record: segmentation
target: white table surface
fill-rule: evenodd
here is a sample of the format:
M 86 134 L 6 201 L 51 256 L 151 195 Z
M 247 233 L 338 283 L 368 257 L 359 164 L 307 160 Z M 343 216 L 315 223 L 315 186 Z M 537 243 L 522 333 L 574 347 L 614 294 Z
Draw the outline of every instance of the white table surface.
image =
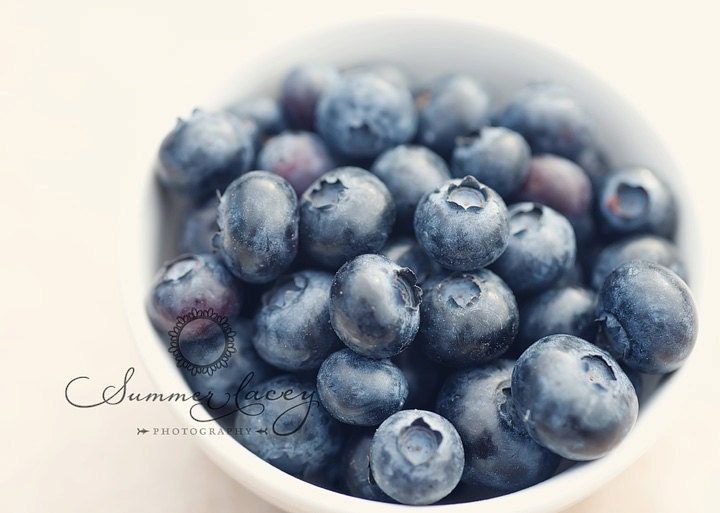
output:
M 470 2 L 382 1 L 366 0 L 345 6 L 338 2 L 252 2 L 106 1 L 25 2 L 6 0 L 0 6 L 0 192 L 2 264 L 0 270 L 1 368 L 3 415 L 0 425 L 0 491 L 3 511 L 24 512 L 277 512 L 225 475 L 204 456 L 189 437 L 138 437 L 136 427 L 178 425 L 170 410 L 161 405 L 133 404 L 82 410 L 70 406 L 64 399 L 64 387 L 73 376 L 88 375 L 99 383 L 116 384 L 130 365 L 138 368 L 133 383 L 140 391 L 153 389 L 128 331 L 121 301 L 116 231 L 124 213 L 123 196 L 137 188 L 138 178 L 164 131 L 258 49 L 338 21 L 405 14 L 465 17 L 525 34 L 580 60 L 625 93 L 655 125 L 688 174 L 702 225 L 705 260 L 701 330 L 695 386 L 665 434 L 641 460 L 591 497 L 567 511 L 575 513 L 650 511 L 662 513 L 712 511 L 720 481 L 720 422 L 718 372 L 717 288 L 718 210 L 720 131 L 717 12 L 706 1 L 661 2 Z

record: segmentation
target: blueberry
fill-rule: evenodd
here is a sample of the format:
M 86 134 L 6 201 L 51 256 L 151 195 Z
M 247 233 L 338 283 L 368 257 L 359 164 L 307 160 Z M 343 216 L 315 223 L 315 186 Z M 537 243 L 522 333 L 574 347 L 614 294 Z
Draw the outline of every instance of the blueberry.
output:
M 177 125 L 164 139 L 159 150 L 160 165 L 158 169 L 159 179 L 165 186 L 182 194 L 197 200 L 208 196 L 217 190 L 222 190 L 233 180 L 250 169 L 254 158 L 254 143 L 257 127 L 251 120 L 239 118 L 227 112 L 206 112 L 196 108 L 187 120 L 179 119 Z
M 353 496 L 370 500 L 384 502 L 396 502 L 381 490 L 375 481 L 370 470 L 370 453 L 373 431 L 363 430 L 350 438 L 343 449 L 341 461 L 341 478 L 347 492 Z
M 671 190 L 655 173 L 645 167 L 630 167 L 613 172 L 607 176 L 598 194 L 598 220 L 600 227 L 608 236 L 615 237 L 632 234 L 646 233 L 668 238 L 674 237 L 677 226 L 677 210 L 675 200 Z
M 464 463 L 464 454 L 461 439 L 453 425 L 444 418 L 433 412 L 421 410 L 403 410 L 386 419 L 377 430 L 371 443 L 370 460 L 371 470 L 377 484 L 389 496 L 401 503 L 415 505 L 433 504 L 449 494 L 459 482 L 462 475 Z
M 429 276 L 440 271 L 440 267 L 427 254 L 414 238 L 406 237 L 401 237 L 390 241 L 384 248 L 379 252 L 400 266 L 410 268 L 416 276 L 418 284 L 422 285 L 423 281 Z
M 636 235 L 615 242 L 605 247 L 598 256 L 593 269 L 592 278 L 592 286 L 599 290 L 604 280 L 616 267 L 634 260 L 645 260 L 665 266 L 687 282 L 687 271 L 678 250 L 677 246 L 667 239 L 651 235 Z
M 193 373 L 183 367 L 182 371 L 183 375 L 192 390 L 204 396 L 209 396 L 203 403 L 213 417 L 217 418 L 237 410 L 236 398 L 239 388 L 247 381 L 258 383 L 268 379 L 275 371 L 259 357 L 252 344 L 253 329 L 251 321 L 244 319 L 236 319 L 229 322 L 234 333 L 233 340 L 235 351 L 231 354 L 226 366 L 221 367 L 212 373 Z
M 539 444 L 567 459 L 584 461 L 598 458 L 606 454 L 620 443 L 635 423 L 638 412 L 638 401 L 632 384 L 619 365 L 609 354 L 583 339 L 566 334 L 555 334 L 541 339 L 529 347 L 516 362 L 512 375 L 511 388 L 513 403 L 517 414 L 534 440 Z
M 261 135 L 264 136 L 274 135 L 279 133 L 286 129 L 286 122 L 282 108 L 276 100 L 269 96 L 254 96 L 235 102 L 226 109 L 240 118 L 251 118 L 255 123 Z
M 462 74 L 454 74 L 441 77 L 417 94 L 415 100 L 419 113 L 418 139 L 420 143 L 447 157 L 452 153 L 457 137 L 470 135 L 489 123 L 491 103 L 488 94 L 473 77 Z
M 330 317 L 333 328 L 346 346 L 360 354 L 372 358 L 386 358 L 399 354 L 412 342 L 418 330 L 420 319 L 419 308 L 423 292 L 416 284 L 416 277 L 410 269 L 401 267 L 380 255 L 365 254 L 357 257 L 344 264 L 335 275 L 331 290 L 331 304 Z
M 524 202 L 511 205 L 508 209 L 510 239 L 506 249 L 491 268 L 508 284 L 515 294 L 520 295 L 538 292 L 557 281 L 575 264 L 576 244 L 573 228 L 566 218 L 551 208 L 537 203 Z
M 508 222 L 506 205 L 497 193 L 470 176 L 460 179 L 449 180 L 440 187 L 428 193 L 420 200 L 414 216 L 414 229 L 418 241 L 432 258 L 442 266 L 454 270 L 474 270 L 485 266 L 496 260 L 504 251 L 508 242 Z
M 546 154 L 533 157 L 530 162 L 528 173 L 525 181 L 515 196 L 518 201 L 529 201 L 543 204 L 550 207 L 568 218 L 574 227 L 589 220 L 591 212 L 593 193 L 591 182 L 584 170 L 575 163 L 567 159 L 553 155 Z
M 542 82 L 530 84 L 519 91 L 499 116 L 498 124 L 520 133 L 529 144 L 534 154 L 550 153 L 572 159 L 580 156 L 583 151 L 590 147 L 594 147 L 594 124 L 587 112 L 574 98 L 568 88 L 555 84 Z
M 373 359 L 362 356 L 349 349 L 343 349 L 332 354 L 323 362 L 317 376 L 318 397 L 325 408 L 333 417 L 344 423 L 363 426 L 376 426 L 388 417 L 402 408 L 408 395 L 408 384 L 401 370 L 388 359 Z
M 197 254 L 213 252 L 212 241 L 213 236 L 218 231 L 217 220 L 217 211 L 219 202 L 217 197 L 211 197 L 204 203 L 198 206 L 192 207 L 186 216 L 181 229 L 179 244 L 179 249 L 180 253 L 192 253 Z
M 523 183 L 527 175 L 530 161 L 530 149 L 526 141 L 517 132 L 501 127 L 484 127 L 477 137 L 463 137 L 458 139 L 452 154 L 452 172 L 455 177 L 461 177 L 471 175 L 481 182 L 492 188 L 505 199 L 517 191 Z
M 520 305 L 520 325 L 517 340 L 512 349 L 514 354 L 518 355 L 533 343 L 543 337 L 554 334 L 567 334 L 590 340 L 594 336 L 595 328 L 595 313 L 597 302 L 597 297 L 595 292 L 580 286 L 559 286 L 547 290 L 542 293 L 527 300 Z
M 173 260 L 165 262 L 155 278 L 147 305 L 148 316 L 158 332 L 166 333 L 174 327 L 179 317 L 186 316 L 194 310 L 202 311 L 211 310 L 219 316 L 232 319 L 237 316 L 242 306 L 242 289 L 227 269 L 212 255 L 183 255 Z M 182 335 L 188 339 L 205 338 L 205 335 L 217 334 L 217 325 L 209 320 L 197 319 L 185 325 Z
M 266 283 L 274 279 L 287 269 L 297 254 L 298 242 L 298 219 L 297 198 L 295 192 L 287 181 L 275 174 L 263 171 L 254 171 L 244 175 L 233 182 L 222 195 L 218 211 L 218 220 L 219 232 L 214 238 L 213 244 L 218 250 L 218 254 L 234 275 L 243 280 L 253 283 Z
M 343 442 L 342 429 L 339 423 L 329 415 L 317 398 L 317 392 L 313 384 L 288 374 L 272 378 L 255 386 L 248 387 L 242 409 L 237 414 L 235 422 L 237 440 L 249 450 L 272 465 L 288 473 L 307 480 L 312 476 L 321 473 L 323 468 L 330 466 L 339 454 Z
M 300 200 L 300 216 L 301 252 L 314 264 L 336 269 L 349 259 L 364 253 L 374 253 L 381 249 L 389 237 L 395 218 L 395 209 L 392 197 L 386 186 L 373 174 L 363 169 L 352 167 L 342 167 L 329 172 L 322 176 L 306 189 Z
M 512 410 L 512 400 L 510 384 L 514 361 L 500 359 L 480 367 L 455 372 L 446 380 L 439 394 L 436 411 L 454 425 L 462 439 L 465 453 L 465 466 L 462 481 L 473 486 L 485 486 L 506 492 L 516 491 L 533 485 L 550 477 L 561 462 L 559 457 L 536 443 L 528 434 L 523 424 L 515 419 Z
M 335 163 L 326 146 L 317 135 L 309 132 L 284 132 L 267 140 L 258 155 L 257 168 L 273 172 L 289 181 L 299 196 L 312 183 L 322 175 L 335 167 Z
M 680 367 L 691 352 L 696 340 L 698 330 L 696 309 L 692 295 L 687 285 L 675 273 L 660 265 L 645 261 L 632 261 L 617 268 L 608 275 L 600 289 L 597 316 L 600 330 L 598 344 L 606 348 L 619 361 L 628 367 L 644 373 L 658 374 L 670 372 Z
M 291 128 L 302 130 L 315 130 L 315 112 L 318 101 L 322 94 L 336 84 L 340 78 L 340 72 L 334 67 L 322 64 L 303 64 L 295 67 L 288 73 L 283 82 L 280 96 L 280 100 Z
M 456 272 L 426 287 L 420 315 L 421 323 L 416 342 L 430 359 L 448 366 L 459 367 L 476 365 L 498 357 L 508 349 L 517 335 L 519 320 L 518 307 L 512 292 L 498 276 L 487 270 L 481 269 L 474 272 Z
M 321 96 L 317 106 L 316 119 L 317 130 L 331 148 L 346 157 L 363 158 L 374 158 L 386 149 L 410 141 L 415 134 L 417 126 L 417 116 L 409 89 L 392 84 L 372 73 L 360 73 L 344 77 L 333 87 Z
M 430 150 L 422 146 L 402 145 L 383 152 L 376 160 L 372 166 L 371 171 L 383 181 L 392 195 L 395 202 L 397 214 L 396 226 L 400 229 L 411 226 L 416 206 L 424 194 L 438 187 L 451 178 L 447 166 L 442 158 Z
M 319 271 L 305 270 L 278 279 L 272 288 L 263 295 L 261 307 L 255 318 L 255 332 L 253 343 L 261 357 L 274 366 L 287 371 L 307 371 L 319 368 L 324 359 L 333 351 L 343 347 L 330 324 L 329 316 L 330 300 L 330 290 L 333 278 L 331 274 Z

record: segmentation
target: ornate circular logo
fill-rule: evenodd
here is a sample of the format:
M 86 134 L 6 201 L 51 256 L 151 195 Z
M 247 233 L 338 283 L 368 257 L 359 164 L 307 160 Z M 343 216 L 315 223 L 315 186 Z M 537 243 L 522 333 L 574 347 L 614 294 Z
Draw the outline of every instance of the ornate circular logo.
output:
M 226 317 L 221 316 L 211 309 L 205 310 L 192 309 L 188 314 L 178 317 L 175 326 L 168 333 L 170 337 L 170 346 L 167 350 L 175 357 L 178 367 L 187 369 L 192 375 L 202 374 L 211 375 L 222 367 L 227 367 L 231 355 L 237 351 L 234 341 L 236 334 L 232 329 Z

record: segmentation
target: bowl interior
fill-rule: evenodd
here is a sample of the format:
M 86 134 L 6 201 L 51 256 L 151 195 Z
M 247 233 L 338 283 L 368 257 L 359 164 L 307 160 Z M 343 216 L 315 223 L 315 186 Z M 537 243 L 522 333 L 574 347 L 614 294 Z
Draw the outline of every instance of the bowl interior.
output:
M 398 63 L 416 84 L 448 72 L 461 71 L 476 76 L 491 90 L 498 106 L 528 81 L 549 80 L 569 85 L 597 122 L 599 139 L 613 166 L 643 164 L 655 170 L 678 191 L 678 198 L 686 197 L 681 173 L 652 129 L 625 100 L 585 68 L 544 47 L 520 37 L 477 25 L 452 21 L 424 20 L 386 20 L 342 26 L 303 38 L 270 51 L 243 66 L 227 83 L 209 94 L 210 100 L 200 106 L 216 109 L 232 100 L 257 93 L 275 94 L 285 72 L 294 64 L 306 62 L 327 62 L 343 67 L 374 61 Z M 123 248 L 126 265 L 124 289 L 128 314 L 137 346 L 159 392 L 191 394 L 163 343 L 148 321 L 143 307 L 154 276 L 162 261 L 175 255 L 173 244 L 183 206 L 164 194 L 149 169 L 142 186 L 142 195 L 134 195 Z M 683 390 L 685 368 L 662 380 L 649 399 L 643 403 L 638 423 L 621 445 L 605 458 L 576 466 L 526 490 L 477 503 L 430 506 L 436 511 L 533 512 L 556 511 L 585 497 L 637 459 L 657 437 L 673 413 L 673 405 Z M 194 437 L 220 467 L 260 496 L 286 510 L 309 513 L 409 511 L 411 507 L 370 502 L 324 490 L 291 477 L 260 460 L 229 436 L 200 436 Z M 698 269 L 697 242 L 687 204 L 683 204 L 678 240 L 691 273 L 691 283 L 698 283 L 694 270 Z M 187 403 L 170 402 L 184 425 L 195 428 L 217 426 L 213 423 L 199 425 L 189 417 Z M 148 162 L 156 157 L 148 154 Z

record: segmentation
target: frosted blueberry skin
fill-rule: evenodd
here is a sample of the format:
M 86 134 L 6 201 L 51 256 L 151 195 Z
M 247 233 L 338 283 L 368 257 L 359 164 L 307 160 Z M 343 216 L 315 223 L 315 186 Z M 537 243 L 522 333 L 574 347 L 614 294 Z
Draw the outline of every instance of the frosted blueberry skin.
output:
M 455 272 L 443 278 L 426 283 L 420 315 L 420 328 L 416 337 L 417 343 L 427 357 L 446 366 L 463 367 L 481 364 L 500 356 L 511 346 L 518 332 L 519 320 L 518 306 L 512 292 L 498 276 L 487 270 L 482 269 L 472 272 Z
M 330 319 L 334 330 L 347 347 L 364 356 L 380 359 L 395 356 L 408 347 L 415 337 L 420 323 L 420 312 L 419 308 L 422 298 L 422 290 L 416 284 L 416 277 L 410 269 L 401 267 L 381 255 L 365 254 L 350 260 L 339 269 L 334 278 L 330 294 L 331 300 Z
M 480 182 L 489 186 L 504 198 L 508 198 L 521 187 L 527 177 L 530 160 L 530 149 L 526 141 L 518 133 L 503 127 L 483 127 L 479 136 L 458 138 L 452 154 L 451 170 L 455 177 L 473 176 Z
M 218 190 L 222 191 L 233 180 L 250 169 L 255 156 L 254 143 L 257 132 L 257 125 L 249 119 L 242 119 L 228 112 L 206 112 L 200 109 L 195 109 L 187 120 L 179 119 L 176 126 L 164 139 L 159 150 L 159 159 L 158 176 L 162 184 L 168 188 L 195 200 L 202 200 Z
M 451 74 L 439 78 L 416 95 L 415 101 L 419 114 L 419 120 L 417 141 L 443 156 L 451 156 L 457 137 L 470 135 L 489 123 L 491 111 L 490 97 L 483 87 L 472 77 L 462 74 Z
M 172 260 L 165 262 L 155 277 L 147 304 L 148 315 L 155 328 L 164 335 L 175 326 L 179 317 L 187 315 L 195 309 L 201 311 L 212 309 L 215 314 L 231 319 L 236 317 L 242 307 L 243 297 L 242 289 L 233 276 L 215 256 L 206 254 L 198 255 L 182 255 Z M 182 332 L 186 340 L 203 338 L 217 331 L 217 325 L 211 321 L 197 320 L 186 325 Z
M 371 443 L 370 460 L 371 470 L 377 484 L 386 494 L 403 504 L 418 505 L 432 504 L 446 496 L 456 487 L 462 475 L 464 463 L 464 454 L 461 440 L 456 430 L 448 420 L 433 412 L 421 410 L 404 410 L 394 414 L 383 422 L 377 430 Z
M 244 175 L 233 182 L 222 195 L 218 209 L 217 222 L 219 229 L 213 240 L 213 244 L 222 260 L 233 274 L 242 280 L 252 283 L 266 283 L 272 281 L 287 269 L 295 258 L 298 248 L 298 213 L 296 193 L 285 179 L 267 171 L 254 171 Z
M 523 424 L 513 417 L 510 384 L 514 361 L 499 359 L 479 367 L 455 372 L 446 380 L 439 394 L 436 409 L 437 413 L 446 418 L 455 426 L 463 442 L 465 453 L 465 467 L 462 478 L 463 483 L 475 486 L 485 486 L 505 492 L 511 492 L 531 486 L 550 477 L 560 463 L 560 457 L 539 445 L 528 434 Z
M 181 371 L 191 390 L 205 396 L 211 393 L 212 395 L 201 402 L 213 418 L 220 418 L 237 410 L 236 396 L 239 388 L 245 380 L 251 383 L 260 383 L 278 372 L 259 357 L 252 344 L 253 329 L 251 320 L 238 318 L 229 322 L 234 333 L 233 342 L 236 351 L 231 354 L 226 367 L 220 367 L 211 374 L 198 373 L 194 375 L 184 367 Z
M 400 237 L 391 241 L 383 247 L 380 253 L 400 266 L 410 268 L 416 276 L 418 285 L 422 285 L 425 279 L 431 275 L 440 272 L 441 268 L 437 263 L 432 260 L 414 238 L 408 237 Z
M 283 82 L 280 94 L 280 102 L 284 111 L 289 124 L 293 129 L 302 130 L 315 130 L 315 112 L 318 101 L 322 94 L 336 84 L 340 79 L 340 73 L 335 67 L 323 64 L 304 64 L 295 67 L 287 74 Z
M 262 305 L 254 319 L 255 333 L 252 341 L 255 348 L 263 359 L 274 366 L 285 371 L 299 372 L 317 369 L 329 354 L 343 346 L 330 325 L 329 311 L 330 305 L 330 291 L 333 275 L 321 271 L 305 270 L 278 279 L 271 289 L 262 296 Z
M 427 253 L 440 265 L 450 270 L 468 271 L 487 266 L 498 258 L 505 250 L 509 239 L 507 208 L 501 197 L 493 190 L 469 175 L 464 178 L 449 180 L 440 187 L 427 193 L 419 202 L 414 217 L 414 229 L 417 240 Z
M 608 453 L 622 441 L 635 423 L 638 412 L 638 400 L 632 384 L 619 365 L 608 353 L 583 339 L 566 334 L 556 334 L 541 339 L 529 347 L 518 359 L 513 370 L 511 384 L 512 398 L 517 418 L 521 419 L 530 435 L 539 444 L 567 459 L 582 461 L 597 459 Z
M 353 496 L 370 500 L 382 502 L 396 502 L 379 488 L 372 475 L 370 468 L 370 450 L 374 430 L 364 430 L 353 435 L 345 444 L 341 459 L 341 481 L 346 491 Z
M 181 229 L 179 244 L 179 253 L 192 253 L 197 254 L 213 252 L 212 239 L 218 228 L 216 220 L 219 201 L 217 197 L 211 197 L 204 203 L 199 206 L 192 207 L 187 214 Z
M 335 270 L 348 260 L 360 254 L 377 252 L 384 246 L 391 232 L 395 219 L 395 208 L 393 198 L 385 185 L 373 174 L 363 169 L 354 167 L 341 167 L 327 173 L 319 178 L 305 190 L 300 199 L 300 219 L 301 251 L 311 265 L 321 266 Z
M 346 157 L 355 158 L 374 158 L 383 151 L 397 145 L 410 141 L 415 134 L 417 127 L 417 116 L 409 90 L 391 83 L 374 74 L 368 73 L 361 73 L 346 76 L 321 96 L 316 109 L 316 129 L 332 150 Z
M 510 205 L 508 212 L 510 237 L 506 250 L 490 267 L 506 282 L 516 295 L 524 295 L 538 292 L 557 281 L 571 269 L 575 262 L 576 250 L 576 241 L 572 226 L 566 218 L 551 208 L 538 203 L 524 202 Z
M 554 334 L 564 334 L 573 335 L 588 340 L 593 340 L 596 331 L 595 318 L 597 302 L 597 295 L 595 291 L 579 286 L 570 285 L 554 287 L 528 299 L 520 304 L 520 324 L 517 340 L 512 349 L 512 354 L 518 356 L 533 343 L 543 337 Z
M 623 264 L 636 260 L 643 260 L 655 263 L 666 267 L 675 273 L 687 283 L 687 270 L 677 247 L 674 243 L 666 239 L 652 235 L 638 235 L 622 239 L 606 246 L 597 257 L 592 273 L 592 286 L 599 290 L 606 277 L 616 268 Z
M 438 187 L 451 178 L 447 166 L 441 157 L 425 147 L 409 145 L 401 145 L 383 152 L 375 161 L 370 169 L 388 188 L 393 197 L 396 207 L 396 229 L 407 231 L 411 227 L 416 206 L 424 194 Z
M 286 129 L 287 125 L 282 108 L 278 102 L 273 98 L 269 96 L 255 96 L 240 100 L 229 106 L 225 109 L 239 117 L 252 119 L 257 126 L 259 133 L 259 138 L 277 134 Z
M 258 154 L 257 167 L 263 170 L 272 172 L 286 179 L 293 187 L 298 195 L 302 194 L 309 185 L 322 175 L 335 167 L 335 162 L 324 142 L 316 134 L 309 132 L 284 132 L 267 140 Z
M 317 375 L 317 387 L 319 399 L 328 412 L 335 418 L 343 423 L 361 426 L 377 426 L 388 417 L 402 408 L 408 395 L 408 383 L 401 370 L 388 359 L 373 359 L 362 356 L 349 349 L 343 349 L 333 353 L 323 362 Z
M 593 191 L 591 181 L 583 169 L 575 163 L 565 158 L 553 155 L 546 154 L 533 157 L 530 162 L 526 179 L 514 197 L 514 201 L 527 201 L 539 203 L 548 206 L 568 218 L 573 226 L 578 240 L 584 241 L 589 238 L 596 236 L 592 215 Z
M 568 88 L 553 83 L 532 83 L 520 90 L 505 108 L 497 120 L 497 124 L 511 129 L 521 134 L 529 144 L 534 154 L 550 153 L 571 159 L 577 158 L 588 148 L 594 147 L 594 124 L 587 112 L 573 97 Z
M 234 435 L 241 444 L 259 457 L 277 468 L 302 479 L 311 481 L 325 472 L 339 454 L 343 443 L 343 434 L 341 426 L 324 408 L 319 401 L 314 384 L 291 374 L 283 374 L 248 388 L 248 394 L 255 390 L 259 399 L 255 399 L 255 394 L 243 402 L 244 408 L 237 413 L 234 426 L 243 435 Z
M 680 277 L 663 266 L 645 261 L 632 261 L 613 270 L 604 281 L 599 293 L 597 316 L 599 331 L 597 344 L 605 348 L 622 364 L 643 373 L 656 374 L 668 373 L 680 367 L 692 351 L 697 337 L 698 323 L 696 308 L 690 289 Z
M 648 233 L 671 239 L 675 235 L 678 219 L 676 203 L 672 192 L 666 184 L 658 178 L 654 172 L 644 167 L 630 167 L 613 172 L 606 177 L 597 195 L 597 216 L 600 229 L 609 237 L 616 238 L 631 234 Z

